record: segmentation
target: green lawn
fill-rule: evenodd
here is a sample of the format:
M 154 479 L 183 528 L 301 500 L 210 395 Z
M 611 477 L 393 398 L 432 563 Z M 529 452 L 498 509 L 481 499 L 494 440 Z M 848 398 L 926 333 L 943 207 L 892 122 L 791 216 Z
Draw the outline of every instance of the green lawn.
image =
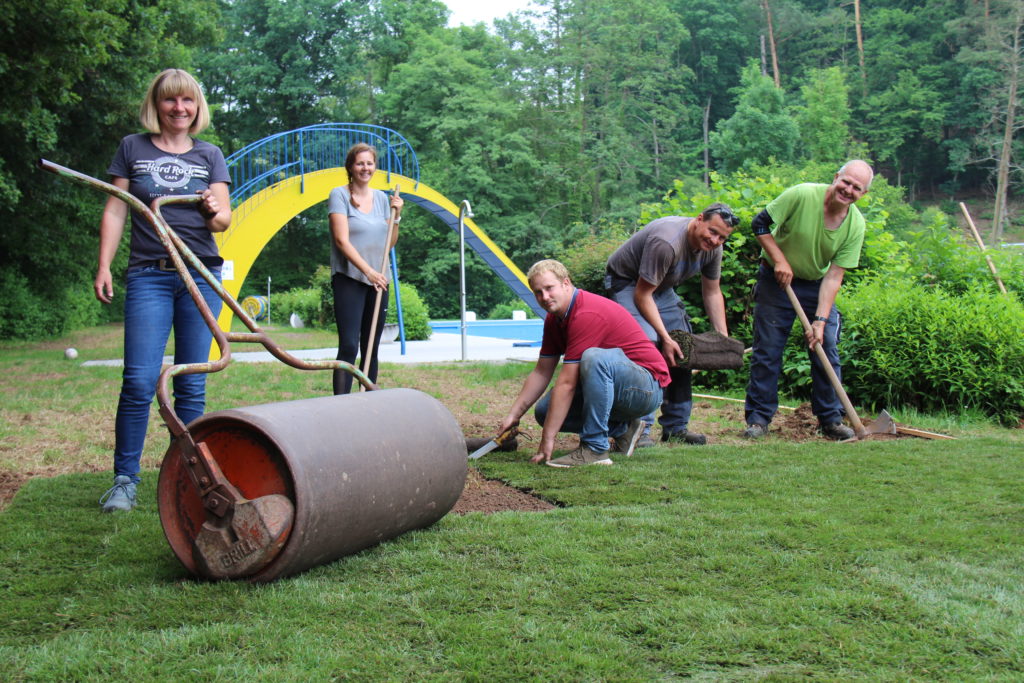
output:
M 955 442 L 908 439 L 851 444 L 767 442 L 649 449 L 608 469 L 560 470 L 529 465 L 521 454 L 492 453 L 479 462 L 480 471 L 563 504 L 553 512 L 455 516 L 338 562 L 268 585 L 197 582 L 187 576 L 164 541 L 154 501 L 155 472 L 146 471 L 136 512 L 103 516 L 95 503 L 110 474 L 81 472 L 30 480 L 0 517 L 0 573 L 4 616 L 0 647 L 3 680 L 526 680 L 948 680 L 1021 680 L 1024 676 L 1024 441 L 1020 431 L 979 425 L 965 427 Z M 10 447 L 28 427 L 11 421 L 21 410 L 92 411 L 96 393 L 116 392 L 117 377 L 68 371 L 36 345 L 6 345 L 0 351 L 6 381 L 0 388 L 4 462 L 18 462 Z M 233 368 L 237 384 L 248 384 L 257 397 L 285 386 L 270 367 Z M 68 419 L 69 444 L 88 441 L 86 428 Z M 55 384 L 48 397 L 27 375 Z

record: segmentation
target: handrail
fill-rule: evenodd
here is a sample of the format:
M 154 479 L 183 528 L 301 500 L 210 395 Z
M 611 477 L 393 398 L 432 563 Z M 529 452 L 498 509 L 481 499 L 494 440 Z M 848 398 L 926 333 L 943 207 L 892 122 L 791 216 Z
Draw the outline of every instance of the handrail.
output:
M 289 178 L 298 176 L 303 181 L 306 174 L 328 169 L 344 167 L 344 156 L 350 146 L 358 142 L 365 142 L 374 146 L 378 152 L 378 168 L 388 174 L 397 173 L 411 178 L 419 185 L 419 164 L 415 153 L 408 141 L 396 131 L 377 125 L 353 123 L 327 123 L 312 125 L 272 135 L 245 146 L 228 157 L 227 162 L 232 181 L 231 201 L 234 209 L 264 189 Z

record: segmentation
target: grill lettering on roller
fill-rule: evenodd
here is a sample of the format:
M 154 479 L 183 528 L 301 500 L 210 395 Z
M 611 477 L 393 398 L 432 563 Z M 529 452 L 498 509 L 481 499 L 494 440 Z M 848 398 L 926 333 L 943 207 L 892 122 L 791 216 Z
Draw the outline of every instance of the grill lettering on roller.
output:
M 233 545 L 231 549 L 226 553 L 222 554 L 219 559 L 222 567 L 226 569 L 232 566 L 259 549 L 258 545 L 250 539 L 244 538 Z

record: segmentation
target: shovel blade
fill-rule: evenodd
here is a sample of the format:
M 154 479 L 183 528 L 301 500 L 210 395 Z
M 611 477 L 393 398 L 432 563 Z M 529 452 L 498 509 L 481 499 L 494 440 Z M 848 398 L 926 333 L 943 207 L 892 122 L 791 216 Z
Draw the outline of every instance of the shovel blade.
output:
M 865 430 L 865 434 L 897 434 L 896 424 L 889 413 L 884 408 Z
M 257 573 L 275 559 L 287 539 L 294 517 L 293 503 L 284 495 L 273 494 L 250 500 L 235 501 L 229 523 L 206 520 L 193 543 L 194 556 L 204 575 L 217 579 L 229 579 L 240 578 Z

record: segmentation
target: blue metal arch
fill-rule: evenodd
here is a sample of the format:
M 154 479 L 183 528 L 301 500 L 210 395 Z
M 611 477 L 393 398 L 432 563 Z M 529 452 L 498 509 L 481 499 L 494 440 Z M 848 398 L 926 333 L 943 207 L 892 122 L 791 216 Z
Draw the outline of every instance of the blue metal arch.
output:
M 393 172 L 413 178 L 419 184 L 420 172 L 418 160 L 409 142 L 397 132 L 381 126 L 352 123 L 327 123 L 308 126 L 272 135 L 250 144 L 230 155 L 227 160 L 232 182 L 231 200 L 234 208 L 264 189 L 293 176 L 303 177 L 306 173 L 335 168 L 344 168 L 345 153 L 354 143 L 363 142 L 373 145 L 379 153 L 378 168 L 389 175 Z

